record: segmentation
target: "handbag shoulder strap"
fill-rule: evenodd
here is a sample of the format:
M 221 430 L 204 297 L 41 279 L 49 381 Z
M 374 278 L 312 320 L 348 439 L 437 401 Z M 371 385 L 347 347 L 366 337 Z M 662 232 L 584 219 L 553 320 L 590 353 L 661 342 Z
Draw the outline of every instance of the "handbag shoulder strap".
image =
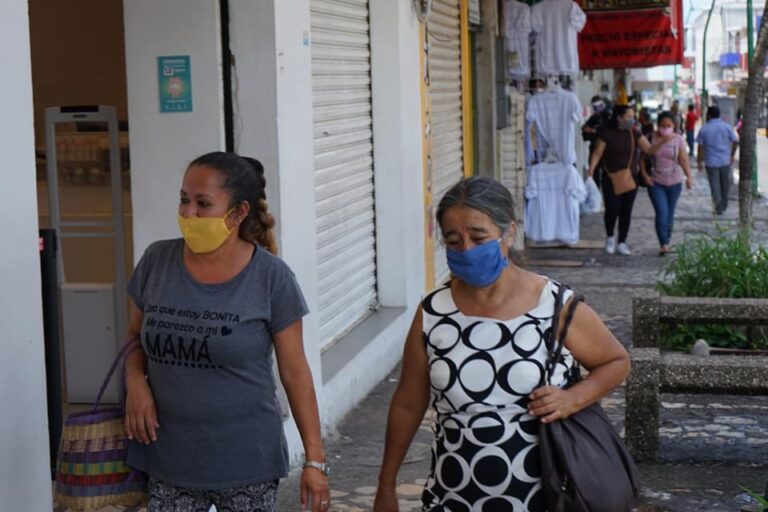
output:
M 122 406 L 125 399 L 125 362 L 130 355 L 135 351 L 141 348 L 141 341 L 136 338 L 132 338 L 125 341 L 118 352 L 101 386 L 92 410 L 94 412 L 99 408 L 102 398 L 118 367 L 121 366 L 121 379 L 120 402 Z
M 548 353 L 548 358 L 546 368 L 546 383 L 551 386 L 551 379 L 554 373 L 555 368 L 564 348 L 564 340 L 566 339 L 568 330 L 575 314 L 578 304 L 585 301 L 584 295 L 575 295 L 569 304 L 569 308 L 566 314 L 562 330 L 559 337 L 557 335 L 559 327 L 559 318 L 561 314 L 565 292 L 569 288 L 564 285 L 560 285 L 555 306 L 555 315 L 552 321 L 552 328 L 550 332 L 549 343 L 547 343 Z

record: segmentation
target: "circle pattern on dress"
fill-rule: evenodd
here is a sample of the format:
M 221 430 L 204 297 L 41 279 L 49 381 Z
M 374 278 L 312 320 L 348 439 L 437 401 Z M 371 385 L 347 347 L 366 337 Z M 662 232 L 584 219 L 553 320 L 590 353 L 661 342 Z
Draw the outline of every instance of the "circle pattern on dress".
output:
M 541 493 L 538 441 L 538 420 L 527 413 L 528 395 L 542 383 L 547 359 L 546 339 L 550 330 L 558 284 L 549 281 L 539 304 L 527 314 L 508 321 L 464 316 L 453 301 L 449 285 L 427 295 L 422 304 L 424 338 L 428 356 L 433 408 L 437 411 L 431 470 L 422 498 L 424 510 L 444 511 L 539 512 L 545 510 Z M 573 366 L 572 355 L 564 349 L 552 380 L 554 385 L 564 385 L 566 372 Z

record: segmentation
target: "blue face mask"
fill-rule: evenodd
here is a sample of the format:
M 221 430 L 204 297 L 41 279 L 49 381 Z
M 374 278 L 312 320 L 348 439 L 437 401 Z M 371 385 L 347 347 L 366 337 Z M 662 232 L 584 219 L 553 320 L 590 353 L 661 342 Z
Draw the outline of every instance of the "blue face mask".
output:
M 483 243 L 465 251 L 458 251 L 447 248 L 447 257 L 448 265 L 452 273 L 470 286 L 479 288 L 488 286 L 496 282 L 504 269 L 508 266 L 508 260 L 502 253 L 499 239 Z

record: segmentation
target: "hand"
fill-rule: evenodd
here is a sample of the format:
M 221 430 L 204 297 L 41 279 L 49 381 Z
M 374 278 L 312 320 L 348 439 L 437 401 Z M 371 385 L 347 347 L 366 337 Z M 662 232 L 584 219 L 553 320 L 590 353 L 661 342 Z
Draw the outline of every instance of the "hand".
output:
M 395 489 L 392 487 L 384 487 L 380 485 L 377 490 L 373 507 L 373 512 L 399 512 L 399 504 Z
M 535 390 L 529 397 L 530 401 L 528 407 L 529 413 L 534 416 L 539 417 L 543 423 L 548 423 L 559 419 L 563 419 L 578 411 L 578 407 L 574 396 L 571 391 L 562 389 L 555 386 L 544 386 Z
M 697 160 L 697 167 L 699 172 L 704 172 L 705 168 L 703 161 L 699 160 Z
M 649 176 L 644 176 L 645 182 L 646 182 L 648 187 L 652 187 L 654 184 L 653 178 Z
M 686 188 L 687 190 L 691 190 L 692 188 L 692 178 L 688 178 L 686 181 Z
M 327 476 L 321 471 L 317 469 L 309 467 L 304 469 L 302 473 L 300 485 L 300 490 L 301 510 L 310 510 L 313 512 L 327 512 L 330 506 L 330 490 Z M 311 503 L 307 502 L 311 499 Z
M 124 424 L 127 437 L 132 440 L 135 439 L 140 442 L 146 444 L 157 440 L 157 430 L 159 426 L 157 419 L 155 403 L 150 387 L 143 375 L 127 382 L 127 394 L 126 399 Z

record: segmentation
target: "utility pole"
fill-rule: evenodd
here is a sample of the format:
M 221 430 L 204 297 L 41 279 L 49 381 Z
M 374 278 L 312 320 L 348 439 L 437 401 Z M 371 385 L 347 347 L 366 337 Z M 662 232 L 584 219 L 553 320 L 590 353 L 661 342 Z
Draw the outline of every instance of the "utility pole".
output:
M 702 73 L 702 91 L 701 98 L 702 112 L 706 112 L 706 108 L 708 107 L 708 93 L 706 83 L 707 55 L 706 49 L 707 45 L 707 35 L 712 13 L 715 5 L 716 0 L 712 0 L 705 25 L 703 37 Z

